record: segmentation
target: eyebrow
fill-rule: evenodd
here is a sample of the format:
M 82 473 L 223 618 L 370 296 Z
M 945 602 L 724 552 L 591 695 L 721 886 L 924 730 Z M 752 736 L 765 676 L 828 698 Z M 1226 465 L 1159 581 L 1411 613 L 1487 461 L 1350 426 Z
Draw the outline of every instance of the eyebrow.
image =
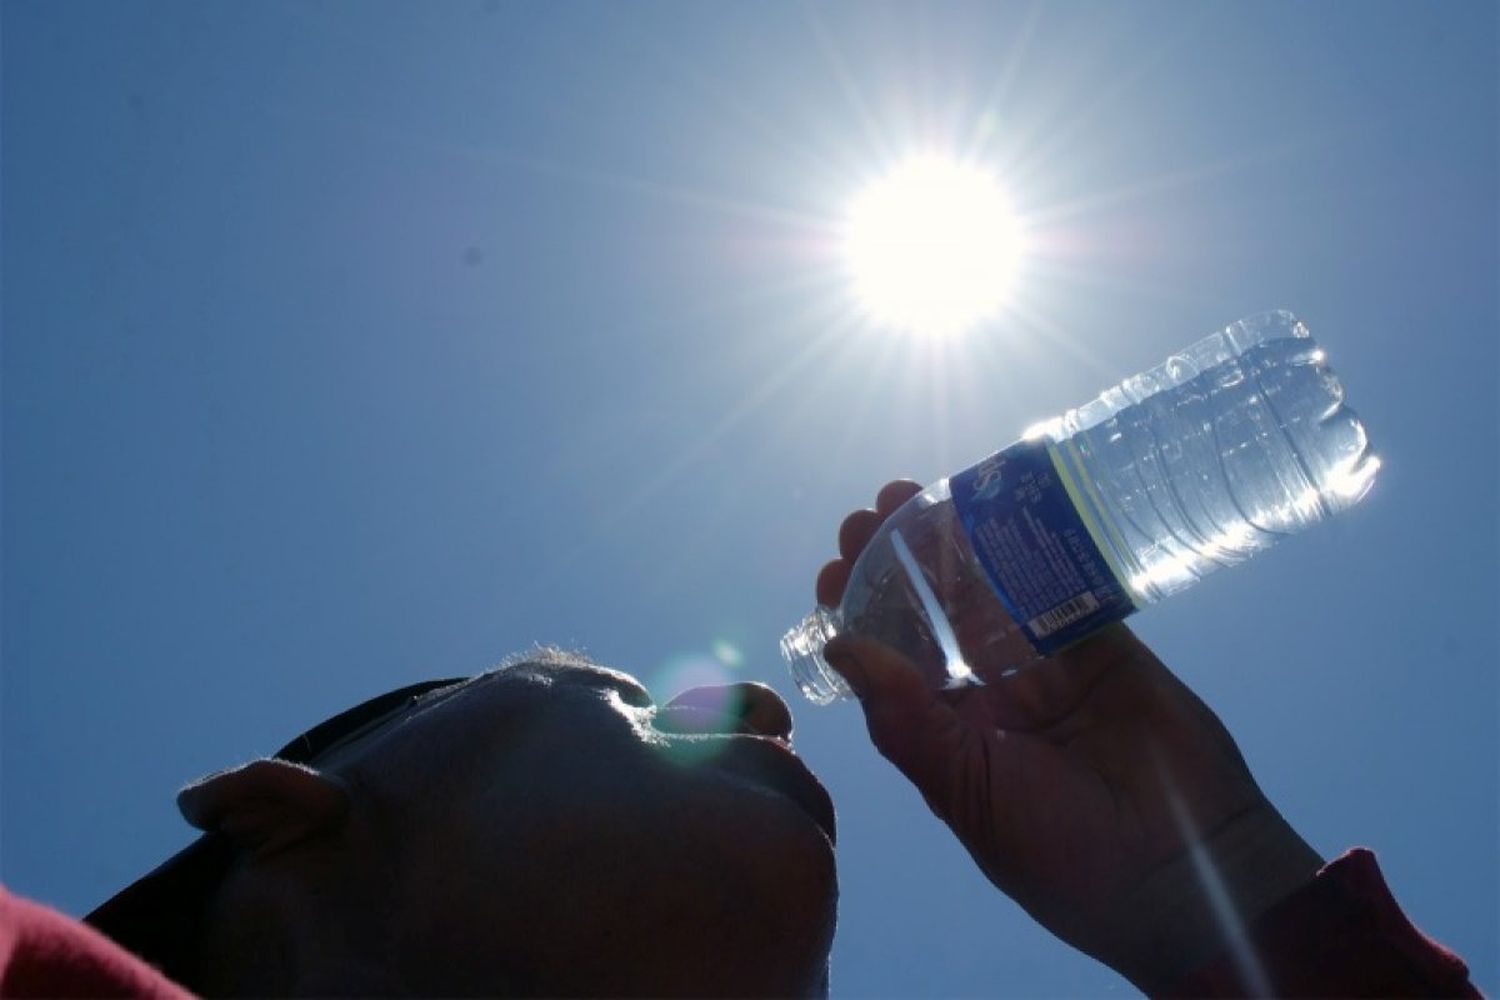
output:
M 634 676 L 625 672 L 594 665 L 591 672 L 605 679 L 610 687 L 628 696 L 633 696 L 638 700 L 650 705 L 655 703 L 654 697 L 648 688 Z

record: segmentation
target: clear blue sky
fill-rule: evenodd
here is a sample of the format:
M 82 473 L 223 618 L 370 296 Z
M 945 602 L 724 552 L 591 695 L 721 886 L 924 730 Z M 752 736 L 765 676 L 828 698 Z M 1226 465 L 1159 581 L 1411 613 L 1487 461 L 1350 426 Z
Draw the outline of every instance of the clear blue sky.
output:
M 891 476 L 937 479 L 1231 319 L 1277 306 L 1300 313 L 1327 347 L 1386 464 L 1361 508 L 1139 616 L 1138 628 L 1226 720 L 1270 796 L 1323 854 L 1369 844 L 1413 919 L 1466 956 L 1483 988 L 1498 991 L 1497 509 L 1497 13 L 1492 3 L 1018 4 L 85 3 L 9 1 L 3 6 L 3 729 L 0 874 L 12 888 L 80 913 L 188 839 L 171 797 L 185 779 L 259 754 L 355 699 L 414 679 L 475 671 L 536 641 L 576 646 L 668 693 L 678 677 L 767 679 L 790 698 L 775 642 L 807 610 L 838 519 Z M 836 994 L 1077 996 L 1131 992 L 1114 974 L 1048 937 L 988 883 L 865 740 L 856 707 L 795 705 L 799 745 L 840 804 L 843 911 L 833 964 Z M 963 151 L 1000 170 L 1043 237 L 1012 314 L 942 352 L 856 322 L 828 249 L 828 226 L 855 189 L 912 150 Z

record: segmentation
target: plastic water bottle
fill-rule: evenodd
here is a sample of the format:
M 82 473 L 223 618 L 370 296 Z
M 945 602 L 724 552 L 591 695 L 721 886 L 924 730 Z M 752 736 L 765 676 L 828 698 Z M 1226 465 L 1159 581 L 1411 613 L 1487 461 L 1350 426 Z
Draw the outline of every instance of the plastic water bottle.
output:
M 1281 310 L 1239 321 L 1067 413 L 1031 427 L 1020 441 L 916 495 L 888 518 L 856 562 L 839 608 L 818 608 L 782 639 L 781 649 L 802 692 L 819 705 L 851 693 L 822 657 L 823 644 L 839 633 L 867 635 L 905 652 L 934 687 L 959 687 L 1005 676 L 1193 583 L 1220 567 L 1237 564 L 1292 533 L 1352 505 L 1367 494 L 1379 465 L 1358 416 L 1345 404 L 1343 388 L 1303 323 Z

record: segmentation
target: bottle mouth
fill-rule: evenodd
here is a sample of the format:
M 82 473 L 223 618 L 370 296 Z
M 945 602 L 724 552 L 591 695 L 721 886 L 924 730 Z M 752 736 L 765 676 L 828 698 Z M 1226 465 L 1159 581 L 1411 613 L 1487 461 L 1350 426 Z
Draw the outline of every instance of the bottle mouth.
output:
M 835 613 L 820 605 L 783 636 L 780 647 L 794 680 L 804 696 L 817 705 L 825 705 L 840 699 L 852 697 L 852 692 L 844 680 L 831 668 L 823 657 L 823 649 L 826 643 L 838 634 L 839 628 Z

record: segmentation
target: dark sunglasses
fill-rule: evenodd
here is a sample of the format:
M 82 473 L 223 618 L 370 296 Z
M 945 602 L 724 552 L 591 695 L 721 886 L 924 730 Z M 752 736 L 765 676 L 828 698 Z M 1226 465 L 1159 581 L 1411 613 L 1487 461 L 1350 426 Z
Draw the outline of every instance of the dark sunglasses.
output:
M 403 714 L 418 703 L 426 693 L 460 683 L 467 677 L 425 681 L 394 690 L 368 700 L 328 719 L 296 737 L 273 756 L 278 759 L 308 765 L 337 747 L 354 742 Z

